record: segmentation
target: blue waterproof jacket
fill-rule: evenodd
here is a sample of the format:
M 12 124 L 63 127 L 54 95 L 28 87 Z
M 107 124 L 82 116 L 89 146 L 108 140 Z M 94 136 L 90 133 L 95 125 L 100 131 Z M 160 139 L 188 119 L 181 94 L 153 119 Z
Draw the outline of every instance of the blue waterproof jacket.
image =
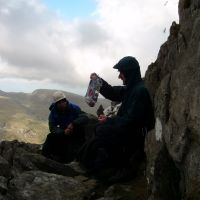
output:
M 76 105 L 69 102 L 68 107 L 68 111 L 64 113 L 60 113 L 57 108 L 55 103 L 52 104 L 49 109 L 51 111 L 49 115 L 49 128 L 51 133 L 64 134 L 64 131 L 70 123 L 73 123 L 76 127 L 76 125 L 80 125 L 85 123 L 89 120 L 88 119 L 86 115 L 84 115 L 79 106 Z

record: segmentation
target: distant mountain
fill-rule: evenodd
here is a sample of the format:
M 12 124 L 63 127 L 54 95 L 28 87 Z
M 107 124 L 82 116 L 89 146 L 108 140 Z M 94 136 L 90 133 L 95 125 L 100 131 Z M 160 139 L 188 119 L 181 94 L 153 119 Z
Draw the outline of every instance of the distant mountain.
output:
M 17 139 L 21 141 L 36 143 L 42 143 L 46 137 L 46 135 L 48 132 L 48 121 L 47 121 L 49 113 L 49 107 L 52 102 L 52 95 L 56 90 L 39 89 L 31 93 L 27 93 L 5 92 L 0 90 L 0 140 L 10 140 Z M 83 111 L 96 115 L 96 111 L 101 104 L 102 104 L 104 108 L 110 105 L 110 103 L 108 100 L 100 98 L 99 99 L 95 107 L 91 108 L 85 102 L 84 97 L 79 95 L 63 91 L 69 101 L 79 105 Z

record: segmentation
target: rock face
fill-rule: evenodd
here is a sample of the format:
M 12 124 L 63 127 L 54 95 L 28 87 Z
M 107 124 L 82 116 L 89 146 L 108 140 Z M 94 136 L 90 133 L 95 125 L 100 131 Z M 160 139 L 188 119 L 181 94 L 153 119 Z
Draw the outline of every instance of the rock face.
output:
M 200 110 L 200 0 L 180 0 L 179 5 L 180 24 L 173 23 L 170 29 L 170 35 L 166 43 L 161 46 L 157 60 L 149 66 L 145 76 L 145 82 L 151 94 L 154 103 L 156 120 L 155 128 L 148 136 L 146 142 L 146 151 L 148 160 L 147 173 L 147 177 L 149 184 L 149 191 L 151 195 L 150 199 L 161 199 L 165 200 L 172 199 L 200 199 Z
M 69 164 L 62 164 L 46 158 L 41 155 L 41 145 L 32 144 L 15 141 L 4 141 L 0 143 L 0 200 L 74 200 L 95 200 L 99 199 L 106 200 L 115 200 L 119 199 L 128 200 L 139 199 L 143 200 L 147 199 L 147 186 L 146 179 L 143 172 L 143 167 L 141 173 L 132 180 L 123 184 L 105 184 L 102 182 L 98 181 L 91 177 L 86 176 L 86 172 L 80 168 L 77 162 L 73 162 Z
M 34 199 L 40 200 L 49 199 L 47 200 L 52 200 L 59 199 L 57 200 L 68 199 L 72 199 L 81 200 L 85 194 L 86 190 L 83 184 L 76 180 L 72 178 L 54 174 L 51 174 L 39 171 L 27 171 L 29 172 L 25 172 L 18 177 L 14 179 L 10 182 L 10 194 L 15 197 L 13 198 L 16 200 L 25 200 L 29 199 L 36 200 Z
M 43 200 L 47 199 L 50 200 L 59 199 L 57 200 L 67 199 L 78 200 L 85 199 L 87 196 L 89 191 L 95 187 L 95 181 L 93 180 L 88 181 L 87 178 L 80 178 L 83 172 L 74 169 L 71 166 L 62 164 L 44 157 L 40 154 L 40 150 L 41 146 L 39 145 L 24 143 L 16 141 L 8 142 L 4 141 L 0 143 L 0 199 L 11 200 L 32 200 L 34 199 Z

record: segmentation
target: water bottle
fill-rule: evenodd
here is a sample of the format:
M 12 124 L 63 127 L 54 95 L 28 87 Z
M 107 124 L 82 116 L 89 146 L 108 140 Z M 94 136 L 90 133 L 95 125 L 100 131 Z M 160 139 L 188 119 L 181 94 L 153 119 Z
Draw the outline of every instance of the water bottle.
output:
M 87 104 L 91 107 L 94 107 L 98 99 L 100 89 L 102 85 L 102 81 L 100 77 L 99 77 L 95 74 L 93 74 L 93 77 L 91 74 L 91 79 L 89 83 L 87 91 L 85 96 L 85 100 Z

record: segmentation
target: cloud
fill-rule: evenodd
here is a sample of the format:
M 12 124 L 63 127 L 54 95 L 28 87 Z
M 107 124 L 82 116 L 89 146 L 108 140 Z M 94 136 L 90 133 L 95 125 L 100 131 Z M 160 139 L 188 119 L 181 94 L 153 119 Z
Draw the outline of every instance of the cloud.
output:
M 118 54 L 128 54 L 135 55 L 139 60 L 143 68 L 144 66 L 143 73 L 150 62 L 154 61 L 156 54 L 162 42 L 166 41 L 166 36 L 162 31 L 165 27 L 168 29 L 172 22 L 172 21 L 177 19 L 177 12 L 172 12 L 168 8 L 163 6 L 163 2 L 159 0 L 153 0 L 149 1 L 145 0 L 136 1 L 128 0 L 123 1 L 123 3 L 119 0 L 108 1 L 104 0 L 97 0 L 98 4 L 98 13 L 101 17 L 102 24 L 110 31 L 110 35 L 113 35 L 113 40 L 118 48 L 119 46 Z
M 39 5 L 39 1 L 32 1 L 31 5 L 28 1 L 18 0 L 20 1 L 11 1 L 1 2 L 0 7 L 4 9 L 0 11 L 1 17 L 0 25 L 3 31 L 0 34 L 0 43 L 1 41 L 0 52 L 1 60 L 5 63 L 7 63 L 7 67 L 3 71 L 6 76 L 22 78 L 34 80 L 41 80 L 46 78 L 60 82 L 67 82 L 67 79 L 63 77 L 63 73 L 73 74 L 75 66 L 66 55 L 69 50 L 64 44 L 66 36 L 72 37 L 67 31 L 65 26 L 55 14 L 56 19 L 55 21 L 46 8 Z
M 142 74 L 144 75 L 148 65 L 155 60 L 157 54 L 160 46 L 167 39 L 167 33 L 163 33 L 164 28 L 168 29 L 173 20 L 177 20 L 177 5 L 170 1 L 164 6 L 165 1 L 157 0 L 140 0 L 136 1 L 128 0 L 120 1 L 122 0 L 96 0 L 97 7 L 93 14 L 93 19 L 87 20 L 77 18 L 70 21 L 63 19 L 45 6 L 41 0 L 32 0 L 28 1 L 24 0 L 0 0 L 0 77 L 6 79 L 30 80 L 37 88 L 40 82 L 42 89 L 44 81 L 50 87 L 53 85 L 71 89 L 76 87 L 80 89 L 87 87 L 89 74 L 94 71 L 113 84 L 117 84 L 121 83 L 117 79 L 117 72 L 111 68 L 122 57 L 128 55 L 133 55 L 138 59 L 141 65 Z
M 77 45 L 79 45 L 84 48 L 91 48 L 96 47 L 96 48 L 100 46 L 105 43 L 105 41 L 112 39 L 109 35 L 108 36 L 106 30 L 104 30 L 102 26 L 95 21 L 81 21 L 76 25 L 77 35 L 77 41 L 78 41 Z

